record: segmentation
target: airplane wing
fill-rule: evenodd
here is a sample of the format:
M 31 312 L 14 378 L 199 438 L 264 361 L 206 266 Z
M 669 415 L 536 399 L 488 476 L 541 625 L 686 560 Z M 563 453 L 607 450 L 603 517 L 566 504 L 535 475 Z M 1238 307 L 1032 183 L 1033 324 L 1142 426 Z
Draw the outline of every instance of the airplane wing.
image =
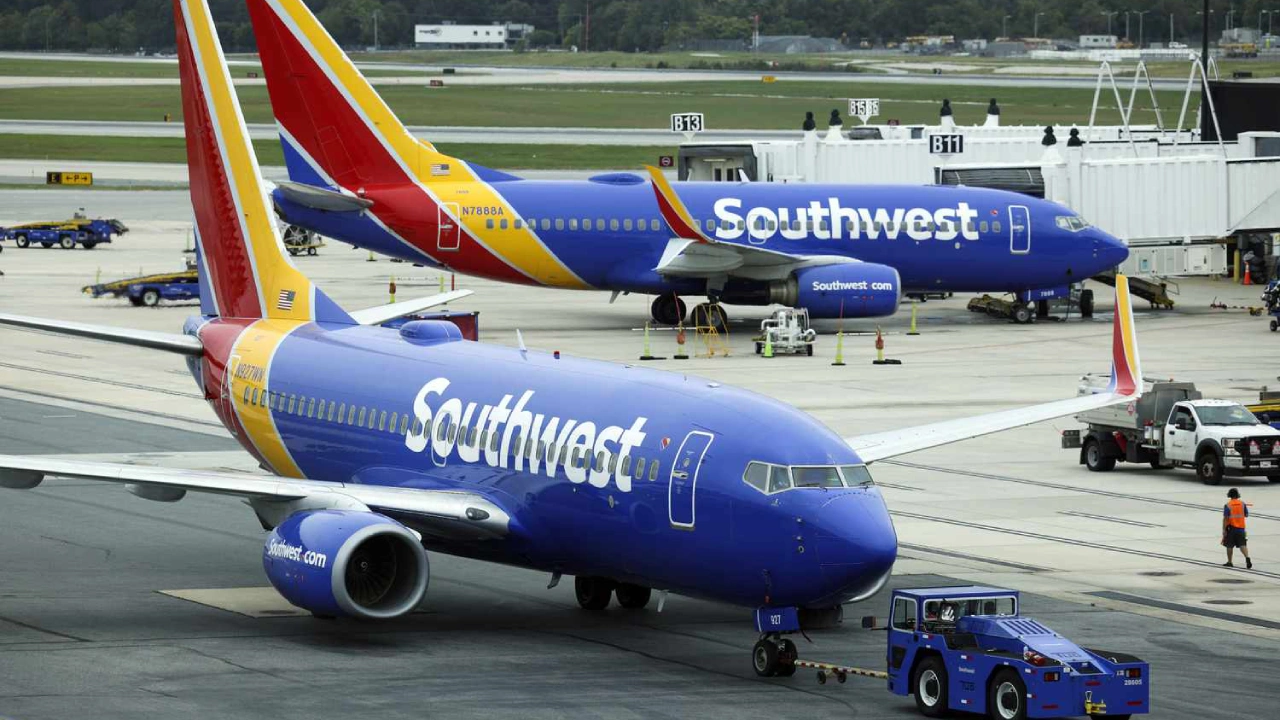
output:
M 467 297 L 474 293 L 470 290 L 457 290 L 448 292 L 369 308 L 348 313 L 356 322 L 362 325 L 375 325 L 410 314 Z
M 298 503 L 292 509 L 309 508 L 367 509 L 385 514 L 421 531 L 453 537 L 496 538 L 508 534 L 510 516 L 498 506 L 478 493 L 338 483 L 270 476 L 188 470 L 72 460 L 43 456 L 0 455 L 0 488 L 29 489 L 38 485 L 48 476 L 118 483 L 156 490 L 185 491 L 237 496 L 250 501 L 260 511 L 263 502 Z M 164 498 L 170 501 L 180 499 L 183 493 L 179 492 Z
M 782 279 L 798 268 L 839 264 L 853 264 L 861 261 L 843 256 L 801 256 L 755 246 L 720 241 L 705 233 L 694 219 L 660 170 L 651 166 L 647 166 L 662 217 L 675 236 L 670 240 L 655 270 L 659 275 L 681 277 L 707 277 L 713 275 L 730 275 L 760 280 Z
M 1092 409 L 1135 401 L 1140 395 L 1143 386 L 1127 278 L 1120 274 L 1116 284 L 1116 308 L 1113 329 L 1113 361 L 1111 381 L 1107 388 L 1098 393 L 1037 405 L 889 431 L 858 436 L 845 439 L 864 461 L 868 463 L 1059 417 L 1076 414 Z

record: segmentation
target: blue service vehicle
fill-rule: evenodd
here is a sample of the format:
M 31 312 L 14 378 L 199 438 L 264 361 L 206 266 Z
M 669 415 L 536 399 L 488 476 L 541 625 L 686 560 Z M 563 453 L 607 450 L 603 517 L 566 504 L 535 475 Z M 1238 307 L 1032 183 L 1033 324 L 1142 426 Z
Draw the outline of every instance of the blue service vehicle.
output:
M 159 304 L 160 300 L 174 301 L 199 300 L 200 292 L 197 270 L 192 268 L 181 272 L 156 274 L 127 278 L 111 282 L 97 284 L 83 287 L 81 291 L 96 298 L 106 295 L 127 298 L 133 305 L 153 307 Z
M 1018 591 L 978 586 L 915 589 L 900 589 L 893 592 L 887 644 L 888 690 L 899 695 L 914 695 L 917 707 L 923 715 L 936 718 L 950 711 L 980 712 L 1001 720 L 1078 716 L 1124 718 L 1149 712 L 1150 688 L 1149 664 L 1125 653 L 1081 648 L 1037 621 L 1021 615 Z
M 74 249 L 78 243 L 86 249 L 92 249 L 99 244 L 112 242 L 112 235 L 127 233 L 129 228 L 117 219 L 89 219 L 81 213 L 77 213 L 69 220 L 29 223 L 7 228 L 0 228 L 0 239 L 11 240 L 20 248 L 25 248 L 36 242 L 47 248 L 57 245 L 64 249 Z

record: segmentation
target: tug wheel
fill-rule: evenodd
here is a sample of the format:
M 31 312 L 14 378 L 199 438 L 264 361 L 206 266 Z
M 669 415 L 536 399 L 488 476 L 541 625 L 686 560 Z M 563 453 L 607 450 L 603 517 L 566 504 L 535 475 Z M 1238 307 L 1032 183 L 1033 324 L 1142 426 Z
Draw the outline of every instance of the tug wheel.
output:
M 940 657 L 932 656 L 923 660 L 917 668 L 912 686 L 918 711 L 926 717 L 942 717 L 948 710 L 948 674 L 944 663 Z
M 990 685 L 987 705 L 989 717 L 998 720 L 1024 720 L 1027 716 L 1026 699 L 1027 695 L 1025 684 L 1016 672 L 1008 669 L 1004 669 L 996 673 Z

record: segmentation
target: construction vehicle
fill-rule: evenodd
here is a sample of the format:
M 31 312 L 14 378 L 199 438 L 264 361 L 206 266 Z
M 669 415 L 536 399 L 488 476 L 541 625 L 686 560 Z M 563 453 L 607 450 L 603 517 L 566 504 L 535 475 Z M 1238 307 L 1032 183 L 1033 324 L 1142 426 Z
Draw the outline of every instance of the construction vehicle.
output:
M 808 310 L 804 308 L 783 308 L 775 311 L 772 317 L 761 322 L 761 334 L 755 340 L 755 353 L 761 354 L 772 355 L 764 351 L 768 348 L 773 353 L 804 354 L 812 357 L 816 332 L 810 326 Z
M 1020 614 L 1022 598 L 1016 590 L 978 586 L 895 589 L 891 595 L 884 670 L 860 668 L 799 658 L 796 644 L 780 635 L 801 631 L 795 608 L 757 610 L 757 627 L 763 635 L 753 650 L 753 669 L 761 676 L 792 676 L 798 668 L 814 669 L 821 685 L 832 677 L 842 684 L 852 675 L 887 680 L 887 690 L 899 696 L 913 695 L 917 709 L 927 717 L 942 717 L 955 710 L 1011 720 L 1087 715 L 1091 718 L 1126 718 L 1150 712 L 1150 664 L 1125 653 L 1080 647 L 1036 620 Z M 881 629 L 875 618 L 863 618 L 863 628 Z
M 33 222 L 6 228 L 0 228 L 0 238 L 14 241 L 18 248 L 27 248 L 33 243 L 38 243 L 47 249 L 56 244 L 65 249 L 74 249 L 78 243 L 86 249 L 92 249 L 99 244 L 112 242 L 112 235 L 121 235 L 128 232 L 128 228 L 117 219 L 89 219 L 82 212 L 78 212 L 70 219 L 61 221 Z
M 1271 483 L 1280 482 L 1280 430 L 1263 423 L 1246 407 L 1233 401 L 1203 398 L 1193 383 L 1144 379 L 1143 396 L 1126 404 L 1091 410 L 1075 417 L 1088 426 L 1086 430 L 1067 430 L 1062 435 L 1062 448 L 1080 448 L 1079 462 L 1094 472 L 1111 471 L 1118 462 L 1145 463 L 1156 469 L 1193 468 L 1204 484 L 1218 485 L 1224 477 L 1266 477 Z M 1083 396 L 1104 390 L 1110 376 L 1086 375 L 1077 391 Z
M 155 307 L 162 300 L 172 301 L 199 300 L 200 290 L 197 272 L 192 261 L 188 261 L 188 269 L 184 271 L 140 276 L 86 286 L 81 291 L 96 298 L 108 295 L 118 298 L 125 297 L 135 306 Z
M 1221 48 L 1227 58 L 1254 58 L 1258 57 L 1258 48 L 1256 43 L 1245 42 L 1239 43 L 1228 43 L 1221 45 Z

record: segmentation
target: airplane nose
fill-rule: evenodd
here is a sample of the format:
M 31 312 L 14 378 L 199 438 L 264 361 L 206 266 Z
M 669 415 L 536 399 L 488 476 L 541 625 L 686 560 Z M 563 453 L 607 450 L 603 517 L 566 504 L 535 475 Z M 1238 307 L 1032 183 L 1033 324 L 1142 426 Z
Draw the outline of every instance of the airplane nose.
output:
M 1129 249 L 1123 241 L 1102 231 L 1097 231 L 1094 241 L 1095 256 L 1099 259 L 1099 264 L 1103 270 L 1114 268 L 1124 262 L 1129 257 Z
M 897 546 L 896 532 L 886 506 L 878 490 L 870 489 L 843 493 L 833 498 L 821 508 L 818 520 L 818 558 L 828 590 L 842 602 L 854 601 L 874 594 L 886 581 L 896 560 Z

